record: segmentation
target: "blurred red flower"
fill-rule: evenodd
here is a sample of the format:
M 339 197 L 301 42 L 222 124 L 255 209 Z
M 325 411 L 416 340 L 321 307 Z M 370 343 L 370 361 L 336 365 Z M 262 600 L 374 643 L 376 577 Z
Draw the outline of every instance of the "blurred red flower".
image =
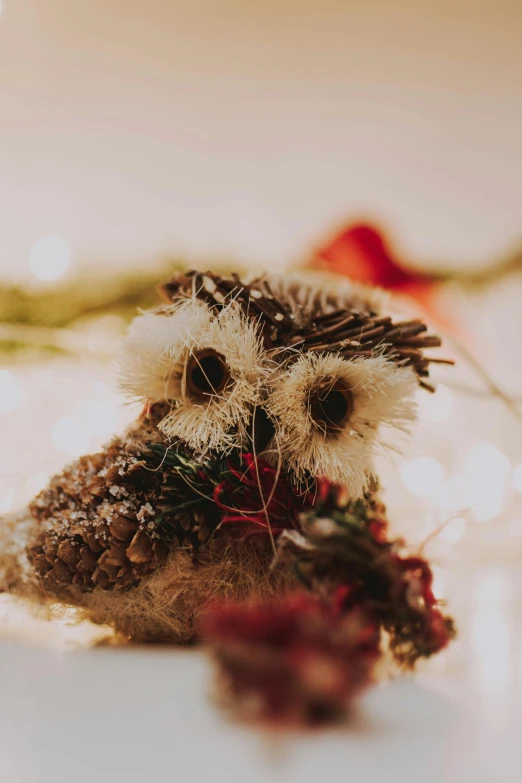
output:
M 370 224 L 359 223 L 349 226 L 318 251 L 311 265 L 315 268 L 319 268 L 344 275 L 357 282 L 376 286 L 396 292 L 405 294 L 420 300 L 431 290 L 436 278 L 432 275 L 409 267 L 396 257 L 383 233 Z

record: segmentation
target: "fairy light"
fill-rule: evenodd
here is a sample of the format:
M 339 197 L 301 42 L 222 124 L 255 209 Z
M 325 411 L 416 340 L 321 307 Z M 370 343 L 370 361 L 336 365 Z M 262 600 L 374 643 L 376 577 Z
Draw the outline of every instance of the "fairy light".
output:
M 522 537 L 522 518 L 515 518 L 510 522 L 508 530 L 510 535 L 516 537 Z
M 56 421 L 52 429 L 52 438 L 54 442 L 62 451 L 71 456 L 75 457 L 79 456 L 88 449 L 90 440 L 90 435 L 88 427 L 86 423 L 79 419 L 71 416 L 66 416 Z
M 113 355 L 117 350 L 119 346 L 121 338 L 124 336 L 126 327 L 125 321 L 119 316 L 113 314 L 109 314 L 96 319 L 89 327 L 87 338 L 87 345 L 90 351 L 96 354 L 100 354 Z
M 466 466 L 469 473 L 484 481 L 492 477 L 506 476 L 511 471 L 511 463 L 505 454 L 493 444 L 488 442 L 483 442 L 473 447 L 469 453 L 466 462 Z
M 456 517 L 449 519 L 445 525 L 443 526 L 438 535 L 439 539 L 448 544 L 456 544 L 463 538 L 467 525 L 467 520 L 462 516 L 456 516 Z
M 465 473 L 457 473 L 449 478 L 439 487 L 434 500 L 434 505 L 446 514 L 457 511 L 462 511 L 471 507 L 474 501 L 469 478 Z
M 0 513 L 6 513 L 13 508 L 16 492 L 16 487 L 14 482 L 2 482 L 0 485 Z
M 0 414 L 9 413 L 19 408 L 23 401 L 23 391 L 21 383 L 14 374 L 7 370 L 0 370 Z
M 448 387 L 442 384 L 439 384 L 435 393 L 431 395 L 419 394 L 417 402 L 419 414 L 419 418 L 424 421 L 432 423 L 442 423 L 450 418 L 454 404 L 454 398 L 452 393 Z
M 81 406 L 78 415 L 88 432 L 92 434 L 96 441 L 96 436 L 105 439 L 116 432 L 121 424 L 120 400 L 117 394 L 111 391 L 107 385 L 99 381 L 93 381 L 90 385 L 90 394 L 86 397 Z
M 513 487 L 517 492 L 522 494 L 522 463 L 514 470 L 512 478 Z
M 81 418 L 86 427 L 88 432 L 105 437 L 112 434 L 117 427 L 118 421 L 118 413 L 115 405 L 109 402 L 99 401 L 95 400 L 86 404 L 83 410 Z
M 24 493 L 28 501 L 40 492 L 40 491 L 44 489 L 49 479 L 48 473 L 40 471 L 29 474 L 25 481 Z
M 443 483 L 445 476 L 445 471 L 443 466 L 436 460 L 430 457 L 424 456 L 402 465 L 400 471 L 403 482 L 409 491 L 413 494 L 423 497 L 428 496 L 435 492 Z
M 509 617 L 509 583 L 506 575 L 499 571 L 483 574 L 473 592 L 473 602 L 469 626 L 472 660 L 472 671 L 479 681 L 484 693 L 499 697 L 507 686 L 513 662 L 511 652 L 511 633 Z M 491 711 L 495 704 L 491 703 L 488 710 L 488 721 L 495 717 Z
M 69 246 L 63 237 L 56 235 L 47 235 L 38 240 L 31 248 L 29 261 L 32 272 L 39 279 L 43 281 L 52 281 L 56 280 L 65 274 L 70 265 L 71 258 L 71 254 Z
M 469 479 L 472 499 L 472 512 L 477 521 L 484 522 L 492 520 L 500 514 L 504 508 L 508 478 L 511 471 L 511 464 L 508 458 L 493 443 L 485 442 L 476 445 L 470 450 L 466 462 L 466 472 Z

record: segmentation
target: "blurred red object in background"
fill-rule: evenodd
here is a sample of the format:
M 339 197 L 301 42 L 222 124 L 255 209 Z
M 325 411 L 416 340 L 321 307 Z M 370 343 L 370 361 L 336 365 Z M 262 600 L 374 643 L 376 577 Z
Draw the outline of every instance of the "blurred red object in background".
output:
M 370 224 L 356 223 L 343 230 L 331 241 L 319 250 L 311 264 L 313 268 L 317 268 L 344 275 L 357 282 L 376 286 L 409 296 L 425 304 L 426 295 L 431 291 L 437 279 L 435 275 L 413 269 L 397 258 L 382 232 Z

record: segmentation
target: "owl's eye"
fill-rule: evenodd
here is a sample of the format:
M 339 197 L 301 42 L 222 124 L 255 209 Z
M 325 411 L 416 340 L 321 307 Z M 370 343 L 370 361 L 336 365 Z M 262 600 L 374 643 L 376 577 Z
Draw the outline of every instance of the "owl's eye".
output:
M 129 395 L 147 403 L 168 402 L 168 413 L 158 424 L 159 430 L 168 438 L 183 442 L 199 454 L 219 449 L 223 454 L 241 446 L 247 441 L 253 409 L 264 397 L 262 381 L 271 371 L 257 321 L 244 315 L 241 309 L 231 303 L 218 313 L 212 312 L 207 305 L 195 299 L 190 299 L 169 308 L 144 314 L 133 322 L 122 355 L 122 386 Z
M 220 394 L 231 382 L 231 373 L 224 356 L 214 349 L 203 349 L 192 354 L 187 363 L 186 374 L 186 388 L 188 396 L 195 402 L 208 401 L 209 397 Z
M 415 415 L 414 395 L 417 387 L 416 377 L 411 368 L 399 368 L 382 356 L 350 360 L 326 353 L 321 355 L 303 354 L 289 367 L 288 372 L 275 377 L 267 403 L 268 413 L 276 424 L 277 448 L 265 452 L 275 465 L 279 460 L 299 479 L 306 480 L 310 477 L 323 477 L 346 486 L 354 497 L 360 497 L 367 486 L 373 471 L 373 456 L 388 445 L 394 447 L 393 439 L 384 441 L 379 438 L 379 426 L 403 431 Z
M 343 380 L 339 379 L 334 382 L 324 382 L 311 390 L 308 403 L 310 416 L 315 425 L 326 434 L 339 431 L 349 419 L 354 410 L 354 398 L 351 391 Z

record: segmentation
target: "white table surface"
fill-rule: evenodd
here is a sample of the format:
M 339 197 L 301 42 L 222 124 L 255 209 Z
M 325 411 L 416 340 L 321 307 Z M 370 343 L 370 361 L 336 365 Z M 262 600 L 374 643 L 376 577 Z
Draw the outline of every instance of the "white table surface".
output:
M 466 576 L 456 608 L 461 625 L 461 639 L 450 652 L 415 676 L 388 681 L 367 692 L 347 726 L 306 733 L 273 734 L 228 722 L 209 700 L 211 668 L 203 651 L 166 648 L 86 646 L 80 642 L 90 630 L 36 622 L 40 637 L 28 633 L 31 623 L 20 610 L 0 606 L 0 780 L 4 783 L 86 783 L 162 781 L 333 781 L 397 781 L 403 783 L 460 783 L 519 782 L 522 778 L 521 700 L 522 688 L 522 635 L 520 631 L 520 580 L 515 567 L 480 570 L 480 580 Z

